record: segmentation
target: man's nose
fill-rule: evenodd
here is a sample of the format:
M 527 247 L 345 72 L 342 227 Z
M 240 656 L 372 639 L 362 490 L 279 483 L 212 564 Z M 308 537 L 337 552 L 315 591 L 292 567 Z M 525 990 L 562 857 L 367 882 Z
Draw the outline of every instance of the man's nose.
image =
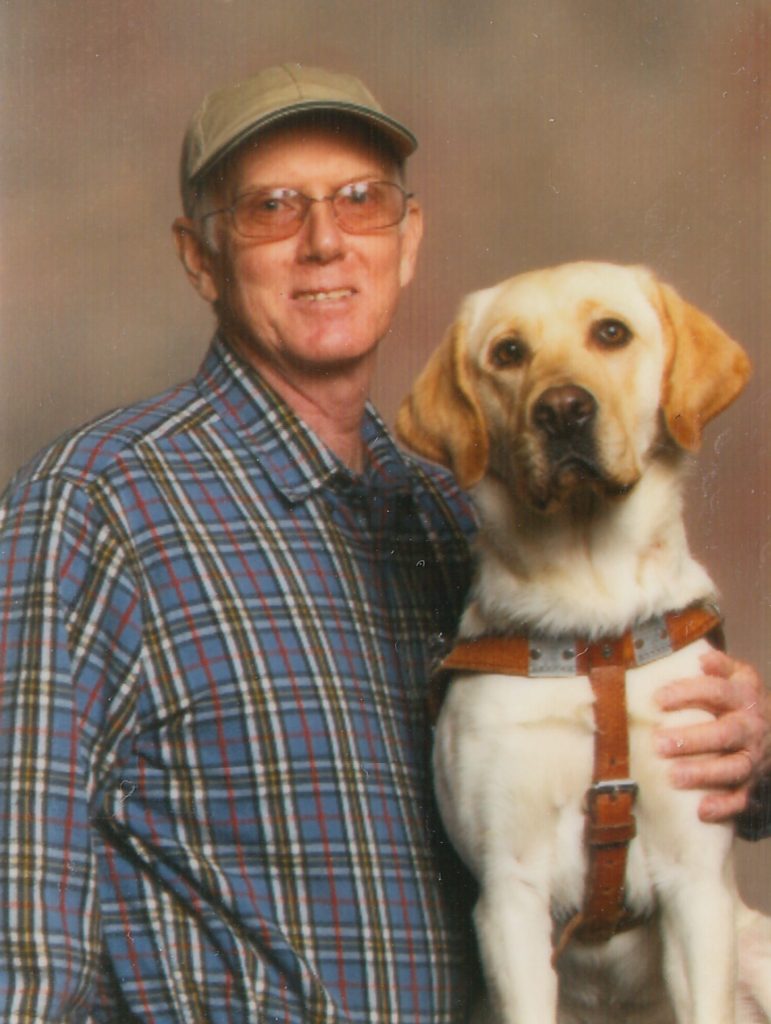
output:
M 310 204 L 301 232 L 301 253 L 304 259 L 327 262 L 341 256 L 345 247 L 345 234 L 338 224 L 331 201 L 327 198 L 315 201 Z

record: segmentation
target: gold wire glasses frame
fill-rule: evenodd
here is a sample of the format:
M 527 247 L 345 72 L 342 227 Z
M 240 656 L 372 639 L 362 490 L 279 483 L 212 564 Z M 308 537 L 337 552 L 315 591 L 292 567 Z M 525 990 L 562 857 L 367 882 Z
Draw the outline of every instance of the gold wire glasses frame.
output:
M 223 213 L 229 214 L 235 230 L 246 238 L 267 241 L 281 240 L 297 233 L 305 220 L 312 204 L 330 202 L 337 225 L 346 233 L 361 234 L 397 225 L 405 217 L 408 200 L 413 196 L 396 183 L 364 180 L 344 185 L 329 195 L 317 198 L 310 197 L 294 189 L 283 187 L 259 189 L 242 193 L 231 205 L 206 213 L 201 220 Z

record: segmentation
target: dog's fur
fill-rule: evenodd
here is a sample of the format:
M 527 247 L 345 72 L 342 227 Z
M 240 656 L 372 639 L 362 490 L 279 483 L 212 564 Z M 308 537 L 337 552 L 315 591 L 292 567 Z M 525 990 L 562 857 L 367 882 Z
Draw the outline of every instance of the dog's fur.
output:
M 635 623 L 715 595 L 710 578 L 688 551 L 682 520 L 681 492 L 686 455 L 699 447 L 703 426 L 737 396 L 750 373 L 742 349 L 710 320 L 644 269 L 582 262 L 525 274 L 467 297 L 453 326 L 398 412 L 397 431 L 414 450 L 453 469 L 461 485 L 471 489 L 480 517 L 476 575 L 460 635 L 528 631 L 593 638 L 620 633 Z M 654 696 L 665 680 L 699 674 L 704 640 L 627 674 L 632 774 L 641 787 L 635 811 L 638 833 L 629 850 L 626 902 L 648 922 L 596 946 L 572 941 L 552 969 L 554 921 L 563 921 L 582 905 L 585 866 L 582 802 L 591 781 L 593 750 L 592 696 L 587 677 L 528 679 L 495 675 L 459 675 L 453 682 L 436 726 L 434 766 L 438 800 L 449 835 L 481 885 L 475 920 L 494 1018 L 508 1024 L 670 1024 L 727 1024 L 771 1021 L 771 923 L 739 902 L 732 874 L 732 827 L 698 821 L 699 792 L 676 790 L 668 783 L 667 763 L 653 753 L 652 729 L 664 719 Z M 699 720 L 704 711 L 668 715 L 668 722 Z

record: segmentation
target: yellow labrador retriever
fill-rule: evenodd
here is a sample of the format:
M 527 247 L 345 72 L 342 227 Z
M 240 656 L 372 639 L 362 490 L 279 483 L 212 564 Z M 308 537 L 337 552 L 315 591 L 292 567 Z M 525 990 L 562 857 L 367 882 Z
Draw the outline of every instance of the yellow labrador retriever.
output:
M 699 792 L 676 791 L 668 784 L 666 764 L 653 753 L 651 730 L 663 720 L 654 695 L 665 680 L 698 673 L 708 638 L 689 639 L 694 617 L 709 624 L 715 593 L 710 577 L 689 553 L 682 520 L 683 469 L 689 453 L 698 448 L 703 426 L 737 396 L 750 373 L 747 357 L 721 329 L 644 269 L 578 262 L 525 274 L 471 295 L 399 412 L 396 430 L 414 450 L 453 469 L 461 485 L 471 489 L 480 517 L 476 578 L 459 633 L 472 658 L 460 660 L 437 720 L 434 756 L 436 793 L 449 835 L 481 885 L 474 918 L 492 1006 L 490 1019 L 512 1024 L 727 1024 L 771 1021 L 771 922 L 740 904 L 732 877 L 732 828 L 698 821 Z M 628 730 L 625 777 L 597 778 L 599 697 L 585 659 L 595 650 L 600 661 L 621 646 L 626 650 L 625 693 Z M 621 909 L 594 933 L 585 918 L 589 874 L 620 870 Z M 597 799 L 614 815 L 626 799 L 633 808 L 632 818 L 587 826 L 588 805 Z M 599 884 L 601 909 L 619 898 L 605 875 Z M 668 635 L 669 621 L 686 623 L 678 643 Z M 600 872 L 593 858 L 609 858 Z M 703 712 L 679 712 L 690 720 Z

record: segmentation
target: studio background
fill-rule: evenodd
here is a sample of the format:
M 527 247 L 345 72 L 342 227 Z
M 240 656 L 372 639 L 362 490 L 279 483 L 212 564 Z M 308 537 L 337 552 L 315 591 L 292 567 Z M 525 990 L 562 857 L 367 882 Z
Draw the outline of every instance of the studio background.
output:
M 649 265 L 744 344 L 756 364 L 753 382 L 738 403 L 711 425 L 690 484 L 689 519 L 693 548 L 709 565 L 723 591 L 730 650 L 771 675 L 769 638 L 768 433 L 769 232 L 768 228 L 769 4 L 761 0 L 306 0 L 138 0 L 92 3 L 82 0 L 0 1 L 0 483 L 51 438 L 86 419 L 185 379 L 197 369 L 211 335 L 212 315 L 187 284 L 173 254 L 169 227 L 178 210 L 177 165 L 182 129 L 206 90 L 289 59 L 361 75 L 389 111 L 412 127 L 421 141 L 409 177 L 427 212 L 427 232 L 416 280 L 382 349 L 375 398 L 390 421 L 399 399 L 450 321 L 463 293 L 529 268 L 583 257 Z M 771 911 L 771 843 L 741 848 L 741 883 L 750 900 Z

